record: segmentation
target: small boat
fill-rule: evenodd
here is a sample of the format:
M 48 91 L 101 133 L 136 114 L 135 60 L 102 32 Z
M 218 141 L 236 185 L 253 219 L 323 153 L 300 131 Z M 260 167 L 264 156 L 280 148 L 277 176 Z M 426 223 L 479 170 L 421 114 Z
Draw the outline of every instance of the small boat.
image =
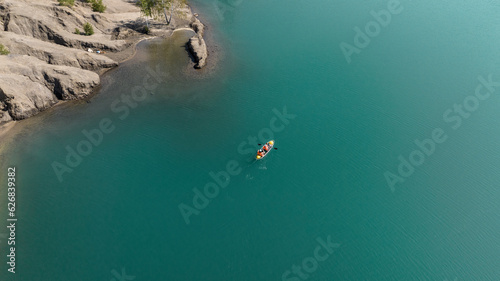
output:
M 256 159 L 258 160 L 263 158 L 273 149 L 274 145 L 274 140 L 270 140 L 272 141 L 267 142 L 264 146 L 257 151 Z M 264 148 L 267 144 L 268 150 L 266 150 L 268 151 L 264 150 Z

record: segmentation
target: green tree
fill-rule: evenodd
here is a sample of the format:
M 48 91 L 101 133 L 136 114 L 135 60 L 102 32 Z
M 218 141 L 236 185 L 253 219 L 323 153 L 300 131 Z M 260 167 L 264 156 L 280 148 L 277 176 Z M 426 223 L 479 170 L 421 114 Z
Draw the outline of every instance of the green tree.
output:
M 93 12 L 98 12 L 103 13 L 106 9 L 107 7 L 103 4 L 103 0 L 91 0 L 92 6 L 91 4 Z
M 138 0 L 137 4 L 141 9 L 141 13 L 146 16 L 146 23 L 149 28 L 148 21 L 148 17 L 151 17 L 155 19 L 159 19 L 163 13 L 167 24 L 170 24 L 172 17 L 176 11 L 176 9 L 186 3 L 186 0 Z
M 85 36 L 86 35 L 88 35 L 89 36 L 94 34 L 94 32 L 93 28 L 91 24 L 87 22 L 88 23 L 85 23 L 83 27 L 84 27 Z
M 81 35 L 80 34 L 80 30 L 77 28 L 75 28 L 75 34 Z
M 74 4 L 74 0 L 58 0 L 59 5 L 62 6 L 72 7 Z
M 0 55 L 8 55 L 10 52 L 4 45 L 0 44 Z
M 148 18 L 153 16 L 153 11 L 155 7 L 156 3 L 156 0 L 138 0 L 137 3 L 137 4 L 140 8 L 141 12 L 141 14 L 145 16 L 146 20 L 147 29 L 149 32 L 149 25 Z
M 163 13 L 167 24 L 170 24 L 172 19 L 173 14 L 176 13 L 176 9 L 181 6 L 185 4 L 186 4 L 186 0 L 156 0 L 157 4 L 156 6 L 157 12 L 158 13 L 164 12 Z M 167 15 L 167 10 L 169 11 L 169 15 Z

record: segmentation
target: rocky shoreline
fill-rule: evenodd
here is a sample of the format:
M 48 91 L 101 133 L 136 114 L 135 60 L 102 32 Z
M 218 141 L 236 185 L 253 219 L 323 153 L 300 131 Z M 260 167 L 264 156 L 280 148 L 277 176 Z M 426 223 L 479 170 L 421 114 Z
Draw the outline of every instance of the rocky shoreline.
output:
M 203 38 L 204 26 L 193 14 L 189 6 L 180 6 L 169 25 L 161 21 L 149 20 L 150 32 L 147 36 L 141 33 L 145 24 L 138 7 L 126 0 L 109 0 L 104 3 L 109 6 L 105 13 L 92 12 L 89 4 L 77 0 L 73 7 L 59 6 L 56 0 L 0 0 L 0 43 L 9 49 L 10 55 L 0 55 L 0 130 L 10 126 L 1 126 L 8 122 L 25 119 L 51 107 L 62 101 L 87 98 L 101 84 L 99 75 L 134 55 L 136 43 L 146 38 L 169 35 L 175 30 L 181 28 L 190 28 L 197 34 L 189 40 L 186 46 L 195 64 L 194 68 L 201 68 L 205 66 L 208 53 L 206 44 Z M 89 36 L 76 34 L 74 29 L 81 28 L 87 22 L 93 26 L 95 34 Z
M 204 38 L 203 40 L 204 26 L 196 17 L 190 25 L 197 34 L 190 39 L 187 44 L 188 50 L 191 54 L 196 64 L 194 68 L 200 69 L 206 65 L 206 59 L 208 55 L 207 51 L 207 47 Z

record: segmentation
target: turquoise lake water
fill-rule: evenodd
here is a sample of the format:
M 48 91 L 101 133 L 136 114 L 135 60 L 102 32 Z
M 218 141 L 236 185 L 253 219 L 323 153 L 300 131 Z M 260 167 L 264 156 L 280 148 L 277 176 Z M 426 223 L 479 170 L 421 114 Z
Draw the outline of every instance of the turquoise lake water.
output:
M 27 120 L 2 160 L 2 178 L 6 178 L 6 167 L 15 166 L 17 180 L 16 274 L 7 273 L 7 238 L 0 235 L 2 259 L 0 280 L 239 280 L 450 280 L 500 280 L 500 86 L 487 98 L 488 88 L 480 87 L 481 100 L 473 95 L 480 82 L 478 76 L 500 82 L 500 1 L 401 1 L 399 6 L 393 1 L 292 1 L 191 1 L 208 26 L 209 44 L 217 41 L 219 54 L 216 68 L 192 75 L 190 60 L 182 46 L 189 33 L 176 33 L 171 41 L 146 41 L 139 44 L 137 56 L 103 76 L 101 90 L 87 102 L 67 103 Z M 362 29 L 374 19 L 370 12 L 389 8 L 395 11 L 370 41 L 351 55 L 349 64 L 339 46 L 343 41 L 355 47 L 356 26 Z M 82 132 L 100 129 L 100 121 L 113 132 L 105 133 L 97 146 L 79 148 L 89 155 L 73 160 L 72 172 L 62 173 L 62 183 L 52 168 L 54 161 L 66 166 L 67 147 L 75 150 L 86 138 Z M 278 148 L 256 163 L 248 137 L 271 138 L 271 132 Z M 193 191 L 214 187 L 210 174 L 228 170 L 233 173 L 218 191 L 212 188 L 208 204 Z M 6 185 L 2 183 L 0 216 L 6 225 Z M 403 173 L 416 166 L 410 176 L 399 173 L 400 154 L 404 160 Z M 179 206 L 189 206 L 196 214 L 182 216 Z M 418 142 L 433 138 L 432 143 L 419 150 Z M 126 104 L 121 95 L 139 95 Z M 148 79 L 152 70 L 162 77 Z M 141 93 L 144 85 L 156 88 Z M 391 185 L 385 178 L 391 172 Z M 289 117 L 283 121 L 284 109 Z

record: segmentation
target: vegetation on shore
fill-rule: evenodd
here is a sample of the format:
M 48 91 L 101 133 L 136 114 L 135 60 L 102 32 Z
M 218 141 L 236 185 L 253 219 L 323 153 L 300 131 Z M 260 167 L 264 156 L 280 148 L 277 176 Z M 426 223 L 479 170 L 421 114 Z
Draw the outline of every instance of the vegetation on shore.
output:
M 72 7 L 74 4 L 74 0 L 58 0 L 59 5 L 62 6 Z
M 85 35 L 89 36 L 94 34 L 94 31 L 92 25 L 88 22 L 87 21 L 84 25 L 84 29 Z
M 0 44 L 0 55 L 6 55 L 10 54 L 10 52 L 7 47 L 6 47 L 2 44 Z
M 90 1 L 92 9 L 94 12 L 98 12 L 103 13 L 106 9 L 107 7 L 103 4 L 103 0 L 92 0 Z
M 74 33 L 78 35 L 85 35 L 89 36 L 94 34 L 93 26 L 88 22 L 86 22 L 83 26 L 84 33 L 83 31 L 83 33 L 78 29 L 80 28 L 75 28 L 75 32 Z
M 149 25 L 148 18 L 150 17 L 157 20 L 163 16 L 164 16 L 166 23 L 170 24 L 173 15 L 176 11 L 176 8 L 186 4 L 186 0 L 139 0 L 135 3 L 141 8 L 141 14 L 145 16 L 146 20 L 147 29 L 149 30 Z M 169 13 L 166 12 L 169 11 Z
M 103 4 L 103 0 L 85 0 L 86 3 L 90 3 L 91 5 L 92 10 L 95 12 L 103 13 L 106 9 L 108 7 Z M 73 7 L 74 5 L 74 0 L 58 0 L 59 5 L 62 6 Z

